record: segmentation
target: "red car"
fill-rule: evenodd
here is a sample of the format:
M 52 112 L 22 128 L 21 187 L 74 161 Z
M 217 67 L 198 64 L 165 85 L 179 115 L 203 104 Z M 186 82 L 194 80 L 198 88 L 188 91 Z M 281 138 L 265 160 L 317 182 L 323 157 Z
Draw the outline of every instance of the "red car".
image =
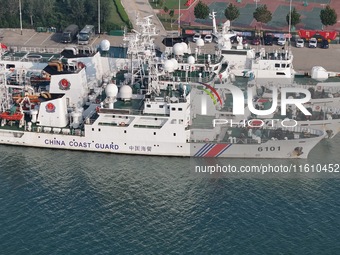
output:
M 254 37 L 251 43 L 253 44 L 251 45 L 260 45 L 260 38 L 259 37 L 255 37 L 255 39 Z

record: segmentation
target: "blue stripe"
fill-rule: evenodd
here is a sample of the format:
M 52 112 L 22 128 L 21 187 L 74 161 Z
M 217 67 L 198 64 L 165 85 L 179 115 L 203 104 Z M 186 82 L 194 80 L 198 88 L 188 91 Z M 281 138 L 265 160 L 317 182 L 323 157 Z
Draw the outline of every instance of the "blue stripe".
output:
M 220 156 L 223 152 L 227 150 L 232 144 L 228 144 L 222 151 L 215 156 L 216 157 Z
M 208 151 L 212 148 L 210 147 L 214 144 L 208 144 L 208 143 L 204 145 L 195 155 L 197 157 L 199 157 L 203 155 Z
M 193 156 L 197 157 L 201 157 L 207 153 L 215 144 L 207 144 L 209 143 L 206 144 Z

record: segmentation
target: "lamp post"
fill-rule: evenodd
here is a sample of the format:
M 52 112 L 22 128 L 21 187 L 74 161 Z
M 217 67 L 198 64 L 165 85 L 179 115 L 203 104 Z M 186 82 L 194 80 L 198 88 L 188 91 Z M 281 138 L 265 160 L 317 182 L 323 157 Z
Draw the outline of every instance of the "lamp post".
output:
M 23 34 L 22 29 L 22 17 L 21 4 L 21 0 L 19 0 L 19 10 L 20 24 L 20 28 L 21 36 Z
M 292 9 L 291 11 L 292 4 L 292 0 L 290 0 L 289 16 L 289 22 L 288 27 L 289 25 L 288 29 L 289 31 L 288 46 L 290 46 L 291 40 L 291 21 Z
M 100 36 L 100 0 L 98 0 L 98 32 Z
M 179 0 L 179 5 L 178 20 L 178 36 L 182 35 L 181 34 L 180 29 L 180 16 L 181 18 L 180 13 L 180 2 L 182 1 Z

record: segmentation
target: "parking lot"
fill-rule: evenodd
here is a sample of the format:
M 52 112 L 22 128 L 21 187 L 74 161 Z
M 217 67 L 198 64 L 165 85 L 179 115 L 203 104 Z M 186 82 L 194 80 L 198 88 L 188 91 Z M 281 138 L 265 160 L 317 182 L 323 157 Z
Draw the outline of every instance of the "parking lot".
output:
M 0 42 L 10 47 L 32 47 L 39 48 L 37 47 L 46 48 L 63 48 L 72 45 L 72 44 L 64 44 L 60 42 L 61 33 L 37 32 L 35 30 L 23 29 L 22 32 L 18 29 L 0 29 Z M 110 41 L 111 45 L 116 46 L 122 45 L 123 41 L 122 37 L 117 36 L 100 35 L 96 35 L 92 41 L 90 42 L 88 46 L 95 46 L 99 44 L 101 40 L 106 39 Z M 73 44 L 76 44 L 74 41 Z
M 295 42 L 292 42 L 292 46 L 291 49 L 294 55 L 294 60 L 293 62 L 295 70 L 301 72 L 309 72 L 313 66 L 321 66 L 329 71 L 340 72 L 339 64 L 338 64 L 340 57 L 340 44 L 330 44 L 329 49 L 313 48 L 308 48 L 306 43 L 304 48 L 295 48 Z M 53 33 L 43 32 L 39 33 L 33 30 L 23 30 L 22 36 L 19 29 L 0 29 L 0 42 L 10 47 L 51 48 L 62 48 L 71 46 L 73 44 L 66 44 L 60 43 L 61 33 Z M 122 36 L 97 35 L 90 43 L 89 46 L 96 46 L 104 39 L 108 39 L 112 46 L 122 46 L 124 43 Z M 255 45 L 257 46 L 250 45 L 257 50 L 264 48 L 269 52 L 273 52 L 276 50 L 281 50 L 282 46 L 277 45 L 275 40 L 273 46 Z M 212 43 L 206 43 L 202 50 L 208 53 L 213 53 L 216 45 L 213 41 Z M 159 36 L 155 41 L 162 51 L 165 47 L 161 45 L 161 41 L 165 37 Z M 196 46 L 193 42 L 189 43 L 193 53 Z

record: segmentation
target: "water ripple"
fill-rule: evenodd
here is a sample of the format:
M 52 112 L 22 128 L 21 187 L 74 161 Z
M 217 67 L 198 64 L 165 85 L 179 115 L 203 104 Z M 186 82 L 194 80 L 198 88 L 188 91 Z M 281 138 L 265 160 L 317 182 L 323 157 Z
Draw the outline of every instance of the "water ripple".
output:
M 232 179 L 202 178 L 190 173 L 190 160 L 181 158 L 132 156 L 45 150 L 4 146 L 0 146 L 0 159 L 2 163 L 0 174 L 0 217 L 1 221 L 0 244 L 1 254 L 179 254 L 187 253 L 196 254 L 336 254 L 338 250 L 337 239 L 340 222 L 337 217 L 340 207 L 338 187 L 340 179 Z M 311 160 L 315 162 L 331 160 L 338 160 L 339 144 L 339 137 L 332 141 L 326 141 L 314 149 Z M 228 161 L 240 165 L 236 159 Z

